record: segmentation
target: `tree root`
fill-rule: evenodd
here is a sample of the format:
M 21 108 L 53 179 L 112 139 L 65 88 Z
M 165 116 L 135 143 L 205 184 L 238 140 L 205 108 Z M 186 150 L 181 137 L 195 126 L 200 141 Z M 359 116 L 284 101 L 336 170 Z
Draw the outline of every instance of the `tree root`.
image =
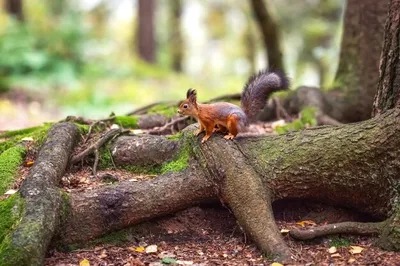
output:
M 367 235 L 376 235 L 380 233 L 383 226 L 387 223 L 383 222 L 370 223 L 352 222 L 341 222 L 343 223 L 330 224 L 312 228 L 304 230 L 296 228 L 295 229 L 291 229 L 289 233 L 291 237 L 300 240 L 309 240 L 314 238 L 328 235 L 339 234 L 344 234 Z

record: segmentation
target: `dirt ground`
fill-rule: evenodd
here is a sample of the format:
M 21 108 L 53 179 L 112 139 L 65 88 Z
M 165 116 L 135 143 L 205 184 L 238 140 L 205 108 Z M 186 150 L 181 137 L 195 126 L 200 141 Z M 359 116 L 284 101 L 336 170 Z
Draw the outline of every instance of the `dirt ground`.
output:
M 153 221 L 125 230 L 123 239 L 111 240 L 104 242 L 86 243 L 83 247 L 67 252 L 53 249 L 48 252 L 45 265 L 69 266 L 76 265 L 121 265 L 128 266 L 151 265 L 218 265 L 269 265 L 273 262 L 270 256 L 261 254 L 251 241 L 242 231 L 230 210 L 217 203 L 194 207 L 171 216 Z M 311 241 L 295 241 L 283 232 L 284 237 L 293 252 L 295 261 L 292 265 L 400 265 L 400 253 L 384 251 L 373 247 L 374 237 L 344 236 L 334 236 L 322 238 Z M 307 227 L 329 223 L 345 221 L 370 221 L 371 218 L 355 213 L 350 210 L 332 207 L 317 203 L 305 201 L 284 201 L 274 203 L 274 211 L 280 229 L 289 229 L 295 227 Z M 63 179 L 63 186 L 66 191 L 91 189 L 111 180 L 116 181 L 127 179 L 137 182 L 151 178 L 151 176 L 138 175 L 134 176 L 130 173 L 122 171 L 100 171 L 96 177 L 91 177 L 90 168 L 88 167 L 75 172 L 66 174 Z M 352 246 L 361 247 L 362 251 L 358 254 L 351 254 Z M 330 250 L 331 246 L 336 246 L 336 251 Z

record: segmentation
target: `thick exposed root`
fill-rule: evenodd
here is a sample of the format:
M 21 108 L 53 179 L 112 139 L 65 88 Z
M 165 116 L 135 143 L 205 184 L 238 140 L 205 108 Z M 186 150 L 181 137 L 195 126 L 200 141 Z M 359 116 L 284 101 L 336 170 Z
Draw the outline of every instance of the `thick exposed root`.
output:
M 296 239 L 301 240 L 309 240 L 314 238 L 328 235 L 339 234 L 344 234 L 367 235 L 376 235 L 380 233 L 385 223 L 383 222 L 372 223 L 350 222 L 344 222 L 342 223 L 330 224 L 303 230 L 295 228 L 290 230 L 290 236 Z

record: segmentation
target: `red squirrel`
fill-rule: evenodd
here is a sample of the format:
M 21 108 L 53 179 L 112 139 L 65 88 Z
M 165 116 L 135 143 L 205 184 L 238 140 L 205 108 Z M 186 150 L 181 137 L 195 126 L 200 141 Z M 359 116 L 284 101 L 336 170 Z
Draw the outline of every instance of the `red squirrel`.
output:
M 190 88 L 187 92 L 187 99 L 181 102 L 178 111 L 179 114 L 192 116 L 199 122 L 199 130 L 194 134 L 197 136 L 205 130 L 206 133 L 201 142 L 203 143 L 209 139 L 213 132 L 224 132 L 228 131 L 228 134 L 223 137 L 226 139 L 234 139 L 238 133 L 244 131 L 251 121 L 253 121 L 258 113 L 265 105 L 266 101 L 271 94 L 276 91 L 285 90 L 289 87 L 289 81 L 283 74 L 276 72 L 270 72 L 266 69 L 251 76 L 244 87 L 241 99 L 241 107 L 225 102 L 219 102 L 208 104 L 202 104 L 197 102 L 197 97 L 196 90 Z

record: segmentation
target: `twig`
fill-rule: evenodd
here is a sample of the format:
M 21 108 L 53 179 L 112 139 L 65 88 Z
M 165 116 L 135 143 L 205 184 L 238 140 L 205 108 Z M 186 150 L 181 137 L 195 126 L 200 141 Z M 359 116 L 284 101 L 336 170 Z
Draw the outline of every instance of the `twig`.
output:
M 96 178 L 97 174 L 97 168 L 99 160 L 99 150 L 97 149 L 96 148 L 94 152 L 95 154 L 95 160 L 93 165 L 92 172 L 93 176 L 95 176 Z
M 71 164 L 74 164 L 82 160 L 90 154 L 94 152 L 104 145 L 109 140 L 122 132 L 120 128 L 116 129 L 112 129 L 105 133 L 105 135 L 99 139 L 96 143 L 93 144 L 89 147 L 77 155 L 73 156 L 71 160 Z
M 144 114 L 150 109 L 155 106 L 162 104 L 167 105 L 172 105 L 176 103 L 175 101 L 171 101 L 167 102 L 157 102 L 144 106 L 126 114 L 127 116 L 136 115 Z
M 175 119 L 170 122 L 159 128 L 153 129 L 148 131 L 149 134 L 156 134 L 162 132 L 167 129 L 167 128 L 176 124 L 182 121 L 184 121 L 190 118 L 189 116 L 183 116 L 185 117 L 180 117 L 176 119 Z
M 105 119 L 97 120 L 92 123 L 91 124 L 89 128 L 88 132 L 84 141 L 85 144 L 89 139 L 93 130 L 94 127 L 99 124 L 105 122 L 111 121 L 115 119 L 116 117 L 117 116 L 112 116 L 110 117 Z

